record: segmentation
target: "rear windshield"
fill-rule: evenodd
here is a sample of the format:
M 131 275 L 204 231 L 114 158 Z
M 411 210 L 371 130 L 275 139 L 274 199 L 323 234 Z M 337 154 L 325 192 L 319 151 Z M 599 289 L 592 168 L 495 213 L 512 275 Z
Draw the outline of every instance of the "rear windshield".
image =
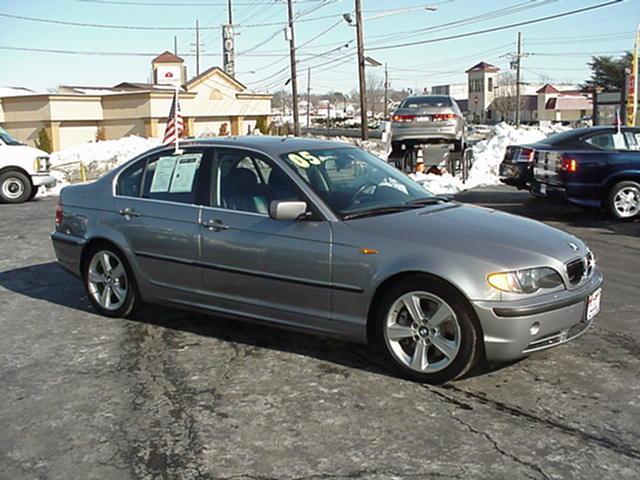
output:
M 571 140 L 577 138 L 576 130 L 569 130 L 567 131 L 561 132 L 553 134 L 544 139 L 537 142 L 538 143 L 548 145 L 560 145 Z
M 410 108 L 433 107 L 448 107 L 452 105 L 450 97 L 444 96 L 426 96 L 424 97 L 411 97 L 404 100 L 400 106 L 400 108 Z

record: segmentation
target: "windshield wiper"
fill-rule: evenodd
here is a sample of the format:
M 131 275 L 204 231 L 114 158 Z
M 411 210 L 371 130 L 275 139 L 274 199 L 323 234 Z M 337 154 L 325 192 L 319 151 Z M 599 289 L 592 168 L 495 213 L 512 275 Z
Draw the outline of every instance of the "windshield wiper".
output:
M 386 206 L 375 208 L 349 213 L 343 215 L 343 219 L 345 220 L 383 214 L 394 213 L 402 211 L 409 209 L 419 208 L 421 205 L 413 205 L 406 203 L 405 204 Z
M 406 204 L 411 205 L 430 205 L 437 204 L 443 202 L 449 202 L 452 200 L 446 197 L 436 196 L 427 197 L 416 199 L 406 202 Z

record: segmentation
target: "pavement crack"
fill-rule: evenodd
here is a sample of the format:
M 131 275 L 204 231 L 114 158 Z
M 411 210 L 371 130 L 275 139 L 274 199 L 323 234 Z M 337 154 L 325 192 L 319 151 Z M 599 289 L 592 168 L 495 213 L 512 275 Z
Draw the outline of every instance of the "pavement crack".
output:
M 532 470 L 538 474 L 544 479 L 551 479 L 542 469 L 542 468 L 534 463 L 526 461 L 513 454 L 508 452 L 501 447 L 493 437 L 486 432 L 477 429 L 457 416 L 451 416 L 451 419 L 459 423 L 465 427 L 471 432 L 485 438 L 499 454 L 510 459 L 519 464 Z M 536 478 L 528 475 L 531 478 Z
M 466 397 L 498 411 L 526 421 L 550 428 L 578 438 L 586 442 L 593 442 L 606 449 L 611 450 L 617 453 L 634 460 L 640 460 L 640 450 L 624 443 L 620 442 L 616 442 L 608 438 L 587 432 L 571 425 L 564 424 L 550 417 L 541 417 L 518 407 L 512 406 L 498 400 L 491 399 L 480 393 L 462 389 L 452 385 L 447 385 L 440 388 L 456 392 Z

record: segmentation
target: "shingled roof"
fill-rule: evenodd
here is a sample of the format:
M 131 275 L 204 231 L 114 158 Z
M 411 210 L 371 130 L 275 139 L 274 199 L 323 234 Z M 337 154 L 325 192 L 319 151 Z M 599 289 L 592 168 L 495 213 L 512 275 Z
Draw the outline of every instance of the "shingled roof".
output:
M 153 64 L 160 63 L 183 63 L 185 60 L 169 51 L 166 51 L 161 54 L 153 59 L 152 62 Z
M 498 72 L 500 69 L 496 66 L 483 61 L 481 61 L 466 71 L 465 73 L 468 73 L 472 71 L 481 71 Z

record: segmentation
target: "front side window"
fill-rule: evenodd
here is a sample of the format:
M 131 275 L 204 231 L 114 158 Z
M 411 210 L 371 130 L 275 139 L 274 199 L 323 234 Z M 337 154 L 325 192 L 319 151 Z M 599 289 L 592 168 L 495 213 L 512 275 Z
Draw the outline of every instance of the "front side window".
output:
M 144 172 L 142 194 L 144 198 L 190 204 L 196 204 L 196 190 L 198 174 L 202 161 L 202 153 L 186 153 L 181 155 L 164 155 L 151 158 L 148 162 Z
M 344 216 L 350 216 L 355 213 L 390 207 L 396 207 L 429 198 L 431 194 L 398 170 L 376 157 L 355 147 L 341 147 L 335 148 L 292 152 L 281 156 L 337 214 Z
M 604 150 L 626 150 L 627 148 L 624 137 L 622 133 L 603 133 L 601 134 L 595 135 L 585 140 L 587 143 Z
M 214 204 L 226 209 L 267 215 L 270 202 L 277 200 L 284 200 L 297 201 L 302 200 L 300 193 L 283 171 L 265 158 L 251 152 L 233 151 L 221 151 L 218 156 L 216 176 L 217 182 L 216 188 L 212 189 L 215 193 Z

